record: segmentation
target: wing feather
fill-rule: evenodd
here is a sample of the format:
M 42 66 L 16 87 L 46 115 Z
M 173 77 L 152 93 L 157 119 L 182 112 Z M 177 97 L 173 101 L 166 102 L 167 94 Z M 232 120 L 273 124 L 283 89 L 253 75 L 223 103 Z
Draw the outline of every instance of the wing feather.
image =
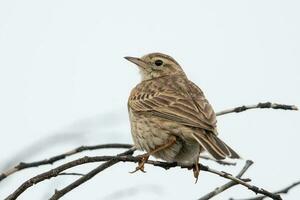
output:
M 202 91 L 193 84 L 182 77 L 169 77 L 157 79 L 154 81 L 145 81 L 136 86 L 131 93 L 128 103 L 128 106 L 136 112 L 150 112 L 154 115 L 167 119 L 176 121 L 185 125 L 193 127 L 202 128 L 214 132 L 216 131 L 216 120 L 212 108 L 204 96 Z

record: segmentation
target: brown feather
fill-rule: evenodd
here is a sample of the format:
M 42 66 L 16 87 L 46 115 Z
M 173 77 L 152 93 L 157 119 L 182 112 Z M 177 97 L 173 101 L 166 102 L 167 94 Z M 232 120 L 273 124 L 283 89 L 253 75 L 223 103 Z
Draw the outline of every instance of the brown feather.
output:
M 185 125 L 193 127 L 202 128 L 209 131 L 216 132 L 216 122 L 212 108 L 203 95 L 202 91 L 198 91 L 197 95 L 193 97 L 188 91 L 188 87 L 185 81 L 186 77 L 182 75 L 177 76 L 173 76 L 163 77 L 159 79 L 144 81 L 137 85 L 133 90 L 130 95 L 128 104 L 130 108 L 134 111 L 139 112 L 147 112 L 151 111 L 153 115 L 162 117 L 163 118 L 176 121 Z M 153 87 L 157 89 L 153 94 Z M 194 91 L 197 89 L 192 86 Z M 145 94 L 147 95 L 140 95 Z

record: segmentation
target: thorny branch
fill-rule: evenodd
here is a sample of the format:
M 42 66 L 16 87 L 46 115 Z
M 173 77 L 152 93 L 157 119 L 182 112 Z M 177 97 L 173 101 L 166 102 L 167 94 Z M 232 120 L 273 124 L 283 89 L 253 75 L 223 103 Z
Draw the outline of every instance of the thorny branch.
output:
M 82 146 L 65 153 L 46 159 L 30 163 L 21 162 L 16 166 L 8 170 L 0 175 L 0 181 L 12 174 L 23 169 L 40 166 L 40 165 L 51 164 L 57 161 L 80 152 L 88 150 L 93 150 L 105 148 L 131 148 L 123 153 L 115 156 L 100 156 L 90 157 L 86 156 L 64 164 L 46 172 L 38 175 L 26 181 L 16 190 L 6 198 L 8 200 L 15 199 L 27 189 L 37 183 L 61 175 L 66 175 L 71 173 L 64 173 L 65 170 L 83 164 L 93 162 L 100 162 L 107 161 L 83 176 L 61 190 L 56 190 L 54 194 L 51 198 L 53 200 L 58 199 L 75 188 L 87 181 L 105 169 L 119 162 L 138 162 L 141 158 L 137 156 L 131 156 L 135 150 L 130 144 L 103 144 L 105 145 L 86 146 Z M 258 194 L 262 194 L 262 197 L 269 197 L 273 199 L 279 200 L 282 198 L 278 195 L 285 192 L 288 192 L 289 188 L 282 192 L 272 193 L 266 190 L 247 183 L 251 179 L 241 179 L 242 174 L 252 165 L 248 162 L 240 173 L 235 177 L 225 172 L 215 170 L 203 165 L 199 165 L 201 170 L 218 175 L 231 181 L 208 194 L 214 196 L 237 184 L 241 185 Z M 265 103 L 261 103 L 254 105 L 242 106 L 222 111 L 215 114 L 218 116 L 235 112 L 242 112 L 249 109 L 260 108 L 268 108 L 290 110 L 298 110 L 297 106 L 290 105 L 278 104 L 267 102 Z M 150 160 L 146 163 L 166 169 L 177 167 L 191 169 L 193 166 L 183 165 L 180 166 L 175 163 L 170 163 Z M 220 164 L 234 165 L 235 163 L 220 162 Z M 210 159 L 209 157 L 204 159 Z

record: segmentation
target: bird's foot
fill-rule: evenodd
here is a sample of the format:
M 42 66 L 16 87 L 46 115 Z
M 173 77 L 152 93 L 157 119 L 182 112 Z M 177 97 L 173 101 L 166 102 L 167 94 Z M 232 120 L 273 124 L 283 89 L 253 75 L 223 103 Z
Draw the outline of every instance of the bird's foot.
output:
M 138 171 L 141 171 L 145 173 L 147 172 L 144 170 L 144 166 L 147 161 L 148 161 L 149 157 L 149 155 L 147 154 L 145 154 L 141 156 L 141 159 L 138 163 L 138 165 L 134 171 L 133 171 L 129 173 L 134 173 Z

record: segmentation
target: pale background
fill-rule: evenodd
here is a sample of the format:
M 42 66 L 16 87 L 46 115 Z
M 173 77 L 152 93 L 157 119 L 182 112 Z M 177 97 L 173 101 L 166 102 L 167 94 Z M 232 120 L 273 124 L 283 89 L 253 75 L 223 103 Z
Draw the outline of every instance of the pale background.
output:
M 1 0 L 0 5 L 0 130 L 1 137 L 0 154 L 0 169 L 6 168 L 10 161 L 31 161 L 55 155 L 83 144 L 96 144 L 117 142 L 132 143 L 128 120 L 126 103 L 130 91 L 140 80 L 135 66 L 122 58 L 125 56 L 137 56 L 156 51 L 167 53 L 176 58 L 183 67 L 190 78 L 202 88 L 216 111 L 241 105 L 268 101 L 300 105 L 299 85 L 300 49 L 300 1 L 176 1 L 172 0 L 166 1 L 74 1 L 41 1 Z M 250 177 L 256 185 L 274 191 L 300 179 L 299 143 L 300 137 L 299 112 L 272 110 L 255 110 L 237 114 L 231 114 L 217 118 L 220 137 L 240 153 L 244 159 L 252 159 L 255 163 L 245 176 Z M 65 200 L 84 199 L 195 199 L 227 181 L 214 175 L 202 172 L 198 183 L 194 184 L 193 172 L 180 169 L 164 170 L 146 165 L 147 174 L 137 173 L 132 175 L 127 172 L 135 168 L 135 164 L 120 163 L 89 181 L 65 196 Z M 29 189 L 18 199 L 48 199 L 53 193 L 55 188 L 60 189 L 79 177 L 60 177 L 42 183 Z M 28 170 L 17 173 L 0 183 L 0 199 L 4 198 L 25 180 L 36 174 L 52 168 L 52 165 Z M 238 185 L 214 199 L 227 199 L 231 197 L 249 197 L 255 194 Z M 236 174 L 243 165 L 242 160 L 237 167 L 223 167 L 210 162 L 204 162 L 212 167 Z M 300 187 L 292 190 L 284 199 L 294 200 L 300 197 Z M 111 154 L 118 151 L 83 152 L 80 156 Z M 87 167 L 68 170 L 72 172 L 85 172 L 96 165 L 92 164 Z

